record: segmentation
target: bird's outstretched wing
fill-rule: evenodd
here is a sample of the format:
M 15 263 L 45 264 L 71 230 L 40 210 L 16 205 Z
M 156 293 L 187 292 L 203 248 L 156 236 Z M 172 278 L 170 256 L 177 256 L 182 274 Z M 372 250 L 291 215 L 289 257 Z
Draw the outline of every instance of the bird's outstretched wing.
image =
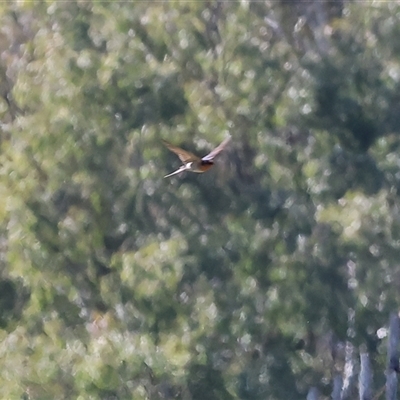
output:
M 228 136 L 222 143 L 208 154 L 201 159 L 203 160 L 210 161 L 214 159 L 220 152 L 224 150 L 224 149 L 231 139 L 231 136 Z
M 200 160 L 200 158 L 192 153 L 184 150 L 179 147 L 175 146 L 164 140 L 162 140 L 164 144 L 168 149 L 176 154 L 183 163 L 186 163 Z

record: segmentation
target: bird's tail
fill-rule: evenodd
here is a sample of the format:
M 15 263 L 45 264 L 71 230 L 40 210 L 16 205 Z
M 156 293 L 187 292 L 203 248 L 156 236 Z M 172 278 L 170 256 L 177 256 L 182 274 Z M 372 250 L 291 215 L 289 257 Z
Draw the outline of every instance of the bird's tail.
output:
M 163 177 L 165 178 L 178 174 L 186 170 L 187 169 L 186 166 L 181 166 L 179 169 Z

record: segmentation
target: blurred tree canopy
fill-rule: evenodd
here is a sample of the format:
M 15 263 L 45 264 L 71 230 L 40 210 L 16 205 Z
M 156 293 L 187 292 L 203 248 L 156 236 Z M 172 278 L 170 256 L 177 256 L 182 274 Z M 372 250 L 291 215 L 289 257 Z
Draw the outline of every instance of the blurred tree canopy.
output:
M 386 337 L 376 333 L 386 327 L 389 313 L 399 308 L 400 258 L 400 44 L 399 4 L 392 2 L 242 2 L 200 1 L 129 2 L 125 1 L 8 1 L 0 4 L 1 225 L 0 230 L 0 397 L 31 399 L 176 399 L 189 400 L 268 399 L 305 399 L 309 386 L 315 386 L 328 398 L 333 376 L 344 370 L 343 342 L 367 346 L 375 366 L 384 371 Z M 161 138 L 203 155 L 230 133 L 233 141 L 217 161 L 217 166 L 204 175 L 184 174 L 163 180 L 163 176 L 179 165 L 179 160 L 162 145 Z M 384 373 L 375 375 L 377 388 L 384 380 Z

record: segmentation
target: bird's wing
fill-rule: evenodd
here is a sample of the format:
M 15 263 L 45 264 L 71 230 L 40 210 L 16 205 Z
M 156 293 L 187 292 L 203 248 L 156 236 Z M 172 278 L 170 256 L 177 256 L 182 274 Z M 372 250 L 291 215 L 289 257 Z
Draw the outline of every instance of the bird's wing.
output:
M 222 143 L 208 154 L 201 159 L 204 160 L 213 160 L 220 152 L 224 150 L 224 149 L 231 139 L 231 136 L 228 136 Z
M 200 160 L 200 158 L 192 153 L 184 150 L 176 146 L 175 146 L 164 140 L 162 140 L 164 144 L 168 149 L 176 154 L 183 163 L 191 162 Z

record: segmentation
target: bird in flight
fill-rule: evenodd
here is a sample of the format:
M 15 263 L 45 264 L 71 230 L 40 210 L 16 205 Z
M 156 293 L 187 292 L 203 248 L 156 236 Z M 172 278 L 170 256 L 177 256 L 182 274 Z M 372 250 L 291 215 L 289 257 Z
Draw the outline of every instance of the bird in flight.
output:
M 202 173 L 206 171 L 211 168 L 214 164 L 214 158 L 224 149 L 232 137 L 228 136 L 220 145 L 213 150 L 207 155 L 201 158 L 192 153 L 175 146 L 164 140 L 163 141 L 164 145 L 171 151 L 177 155 L 183 164 L 179 169 L 165 176 L 164 179 L 171 176 L 185 171 L 189 171 L 197 173 Z

